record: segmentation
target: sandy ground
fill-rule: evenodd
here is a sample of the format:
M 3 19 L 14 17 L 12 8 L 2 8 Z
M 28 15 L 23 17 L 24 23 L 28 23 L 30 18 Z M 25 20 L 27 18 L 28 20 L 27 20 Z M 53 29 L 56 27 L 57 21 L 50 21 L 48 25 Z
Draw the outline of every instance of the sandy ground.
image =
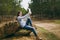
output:
M 36 21 L 32 23 L 35 23 L 33 24 L 39 27 L 43 27 L 44 28 L 50 32 L 54 33 L 56 35 L 60 38 L 60 24 L 53 23 L 41 22 L 37 21 L 36 23 Z

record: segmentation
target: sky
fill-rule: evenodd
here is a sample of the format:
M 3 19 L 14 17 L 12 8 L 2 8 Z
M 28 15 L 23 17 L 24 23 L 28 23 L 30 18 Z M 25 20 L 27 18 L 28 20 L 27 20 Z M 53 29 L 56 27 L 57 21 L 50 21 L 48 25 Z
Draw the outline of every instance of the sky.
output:
M 26 9 L 26 11 L 29 6 L 28 2 L 29 3 L 31 3 L 31 0 L 22 0 L 21 5 L 21 7 Z

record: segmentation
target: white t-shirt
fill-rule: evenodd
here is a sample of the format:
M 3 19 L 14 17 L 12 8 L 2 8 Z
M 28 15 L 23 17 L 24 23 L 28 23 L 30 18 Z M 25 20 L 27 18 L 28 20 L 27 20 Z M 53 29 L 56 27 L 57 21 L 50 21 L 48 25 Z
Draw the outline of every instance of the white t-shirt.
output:
M 24 27 L 26 24 L 27 18 L 30 18 L 30 13 L 25 14 L 27 15 L 22 16 L 18 16 L 17 19 L 19 23 L 21 26 L 22 27 Z
M 26 24 L 27 18 L 30 18 L 30 14 L 32 14 L 30 8 L 29 11 L 26 15 L 22 16 L 18 16 L 17 19 L 19 23 L 21 26 L 22 27 L 24 27 Z

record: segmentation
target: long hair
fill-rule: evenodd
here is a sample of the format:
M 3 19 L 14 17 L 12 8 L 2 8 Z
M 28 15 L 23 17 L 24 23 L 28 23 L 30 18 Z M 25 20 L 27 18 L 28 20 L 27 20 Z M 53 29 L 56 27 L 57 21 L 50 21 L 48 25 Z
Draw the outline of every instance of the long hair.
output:
M 17 17 L 19 16 L 20 12 L 18 12 L 17 15 Z M 17 20 L 17 18 L 15 19 Z
M 19 16 L 20 12 L 18 12 L 17 14 L 17 18 Z

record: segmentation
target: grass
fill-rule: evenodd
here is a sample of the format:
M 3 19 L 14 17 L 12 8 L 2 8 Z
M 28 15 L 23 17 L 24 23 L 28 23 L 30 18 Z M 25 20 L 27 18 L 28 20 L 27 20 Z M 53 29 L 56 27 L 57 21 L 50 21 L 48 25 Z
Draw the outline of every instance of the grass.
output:
M 60 20 L 54 20 L 54 23 L 60 24 Z
M 59 38 L 54 34 L 51 32 L 50 32 L 47 30 L 41 27 L 39 28 L 42 33 L 47 39 L 48 40 L 60 40 L 60 38 Z

